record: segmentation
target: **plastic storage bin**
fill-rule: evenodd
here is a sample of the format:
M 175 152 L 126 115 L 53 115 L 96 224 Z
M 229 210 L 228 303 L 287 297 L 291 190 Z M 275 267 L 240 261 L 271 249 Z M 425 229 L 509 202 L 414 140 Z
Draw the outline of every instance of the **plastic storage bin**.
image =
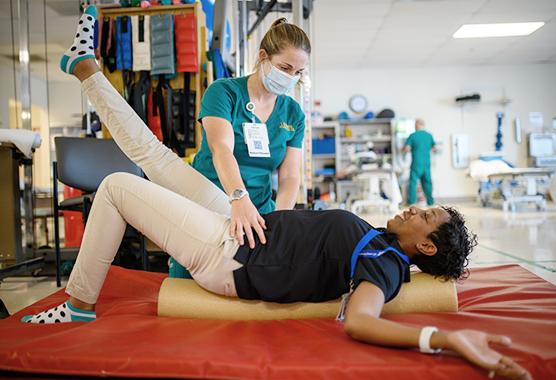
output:
M 326 138 L 322 138 L 314 139 L 312 141 L 312 154 L 334 154 L 335 152 L 335 138 L 333 137 L 324 137 Z

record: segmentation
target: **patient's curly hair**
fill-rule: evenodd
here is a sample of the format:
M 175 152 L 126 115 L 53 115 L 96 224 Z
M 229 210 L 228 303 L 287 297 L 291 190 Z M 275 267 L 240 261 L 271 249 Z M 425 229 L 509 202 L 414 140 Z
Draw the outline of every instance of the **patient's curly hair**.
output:
M 433 242 L 437 248 L 437 253 L 431 256 L 423 255 L 416 255 L 412 260 L 412 264 L 416 265 L 424 272 L 442 278 L 447 281 L 451 279 L 456 280 L 465 280 L 468 276 L 468 272 L 467 268 L 469 255 L 477 244 L 477 236 L 466 228 L 463 215 L 453 208 L 445 206 L 440 207 L 450 214 L 450 220 L 442 224 L 428 236 Z

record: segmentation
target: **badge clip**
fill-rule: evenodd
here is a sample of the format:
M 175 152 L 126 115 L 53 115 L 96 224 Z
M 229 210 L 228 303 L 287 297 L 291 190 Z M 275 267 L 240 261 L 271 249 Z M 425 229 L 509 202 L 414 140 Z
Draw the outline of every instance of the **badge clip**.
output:
M 246 105 L 246 109 L 250 112 L 252 113 L 252 120 L 254 124 L 255 122 L 255 114 L 254 116 L 255 104 L 252 102 L 248 102 Z

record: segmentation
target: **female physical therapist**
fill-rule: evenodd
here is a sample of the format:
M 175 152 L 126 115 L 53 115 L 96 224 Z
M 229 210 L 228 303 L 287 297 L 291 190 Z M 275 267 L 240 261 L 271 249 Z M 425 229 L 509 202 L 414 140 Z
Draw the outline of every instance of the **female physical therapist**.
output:
M 281 18 L 274 22 L 261 41 L 255 71 L 250 76 L 217 80 L 209 86 L 202 99 L 199 119 L 203 126 L 203 136 L 201 147 L 194 160 L 192 166 L 231 196 L 231 237 L 238 236 L 239 243 L 244 245 L 246 236 L 249 246 L 254 247 L 256 234 L 261 242 L 265 244 L 265 223 L 261 215 L 275 210 L 292 209 L 295 205 L 299 190 L 299 173 L 302 156 L 302 144 L 304 136 L 304 115 L 298 103 L 286 95 L 299 81 L 308 60 L 311 49 L 310 41 L 302 29 Z M 278 169 L 278 185 L 276 203 L 272 200 L 271 173 Z M 183 268 L 172 258 L 170 277 L 182 277 Z

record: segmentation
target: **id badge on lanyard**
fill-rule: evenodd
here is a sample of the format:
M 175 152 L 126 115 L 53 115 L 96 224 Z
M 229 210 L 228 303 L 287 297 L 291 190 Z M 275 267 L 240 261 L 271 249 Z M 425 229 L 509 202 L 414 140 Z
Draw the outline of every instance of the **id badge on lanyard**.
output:
M 253 123 L 243 123 L 244 140 L 248 149 L 248 153 L 250 157 L 270 157 L 268 132 L 266 124 L 262 123 L 256 123 L 253 116 Z M 247 106 L 247 109 L 252 112 L 254 111 L 254 104 L 250 102 Z

